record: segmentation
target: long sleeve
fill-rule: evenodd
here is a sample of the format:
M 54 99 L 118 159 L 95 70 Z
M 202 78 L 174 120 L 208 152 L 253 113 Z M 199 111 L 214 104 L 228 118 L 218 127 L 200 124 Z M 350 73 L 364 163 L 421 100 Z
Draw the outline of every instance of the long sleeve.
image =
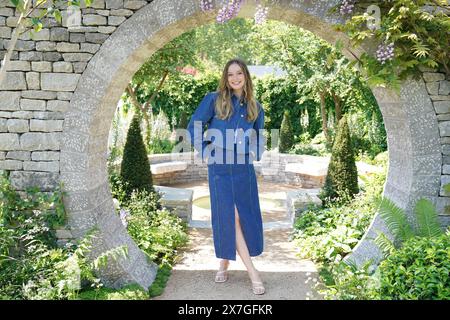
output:
M 256 132 L 255 140 L 252 144 L 252 149 L 253 153 L 256 153 L 256 161 L 260 161 L 265 150 L 265 138 L 263 134 L 264 124 L 264 111 L 262 107 L 258 102 L 257 104 L 260 110 L 258 116 L 254 123 L 253 128 Z
M 200 154 L 202 159 L 204 157 L 204 151 L 210 141 L 203 141 L 204 129 L 205 125 L 213 118 L 214 114 L 214 93 L 208 93 L 204 97 L 195 111 L 191 117 L 187 129 L 189 133 L 188 140 Z

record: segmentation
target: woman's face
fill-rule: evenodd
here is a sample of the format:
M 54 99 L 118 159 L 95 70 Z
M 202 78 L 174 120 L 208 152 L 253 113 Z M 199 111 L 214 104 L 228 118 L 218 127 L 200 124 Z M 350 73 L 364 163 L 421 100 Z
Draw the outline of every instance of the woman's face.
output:
M 228 83 L 230 87 L 236 91 L 241 91 L 245 84 L 245 76 L 243 71 L 238 64 L 234 63 L 229 66 L 228 71 Z

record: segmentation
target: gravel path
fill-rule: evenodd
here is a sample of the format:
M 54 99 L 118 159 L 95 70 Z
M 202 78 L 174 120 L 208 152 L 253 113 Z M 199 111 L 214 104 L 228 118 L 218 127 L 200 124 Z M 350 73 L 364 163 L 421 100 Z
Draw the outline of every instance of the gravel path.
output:
M 230 263 L 228 281 L 224 283 L 214 283 L 214 277 L 220 261 L 215 257 L 212 236 L 211 228 L 189 228 L 190 241 L 180 254 L 182 259 L 174 266 L 172 274 L 162 295 L 153 299 L 158 300 L 188 299 L 195 300 L 256 300 L 260 299 L 275 300 L 279 299 L 286 300 L 321 299 L 314 289 L 314 282 L 318 280 L 317 270 L 312 261 L 302 260 L 295 256 L 295 249 L 288 239 L 289 229 L 280 229 L 264 230 L 265 240 L 265 250 L 263 254 L 252 259 L 265 284 L 266 294 L 259 296 L 254 295 L 251 290 L 251 284 L 244 265 L 239 257 Z

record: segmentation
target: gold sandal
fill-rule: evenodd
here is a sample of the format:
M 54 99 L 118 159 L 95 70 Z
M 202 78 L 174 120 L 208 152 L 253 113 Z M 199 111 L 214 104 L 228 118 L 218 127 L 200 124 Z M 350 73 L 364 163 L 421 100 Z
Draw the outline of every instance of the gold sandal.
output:
M 255 295 L 261 295 L 265 293 L 265 287 L 263 286 L 263 282 L 257 282 L 251 281 L 252 283 L 252 290 Z
M 228 270 L 221 270 L 219 271 L 218 271 L 215 277 L 215 282 L 218 283 L 222 283 L 227 281 L 228 279 Z

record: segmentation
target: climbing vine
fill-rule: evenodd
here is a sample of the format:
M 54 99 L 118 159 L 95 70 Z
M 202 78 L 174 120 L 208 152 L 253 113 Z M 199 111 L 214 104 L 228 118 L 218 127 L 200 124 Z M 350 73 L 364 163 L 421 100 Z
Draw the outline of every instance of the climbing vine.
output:
M 449 53 L 450 41 L 450 20 L 448 16 L 450 8 L 446 0 L 418 0 L 414 1 L 410 0 L 358 1 L 344 0 L 331 11 L 337 11 L 346 18 L 344 23 L 336 26 L 336 30 L 345 32 L 349 36 L 353 47 L 359 46 L 366 40 L 372 39 L 379 46 L 374 54 L 364 53 L 356 60 L 362 67 L 371 85 L 380 85 L 384 84 L 398 89 L 400 80 L 410 76 L 416 77 L 421 73 L 420 69 L 424 67 L 443 71 L 450 75 L 450 57 Z
M 369 1 L 343 0 L 330 10 L 330 14 L 341 14 L 344 18 L 344 23 L 335 25 L 335 30 L 344 32 L 349 36 L 351 48 L 347 48 L 351 53 L 353 48 L 359 46 L 368 40 L 374 41 L 378 46 L 373 53 L 364 53 L 359 57 L 354 54 L 355 58 L 354 62 L 359 64 L 370 85 L 384 85 L 398 90 L 400 81 L 409 76 L 418 77 L 424 67 L 443 71 L 450 75 L 450 20 L 448 15 L 450 7 L 446 0 L 377 0 Z M 244 0 L 224 0 L 217 14 L 216 21 L 220 23 L 224 23 L 237 16 Z M 269 11 L 269 5 L 274 4 L 278 0 L 254 0 L 257 5 L 254 19 L 256 24 L 261 24 L 266 21 Z M 203 11 L 210 11 L 215 9 L 211 0 L 200 0 L 200 6 Z

